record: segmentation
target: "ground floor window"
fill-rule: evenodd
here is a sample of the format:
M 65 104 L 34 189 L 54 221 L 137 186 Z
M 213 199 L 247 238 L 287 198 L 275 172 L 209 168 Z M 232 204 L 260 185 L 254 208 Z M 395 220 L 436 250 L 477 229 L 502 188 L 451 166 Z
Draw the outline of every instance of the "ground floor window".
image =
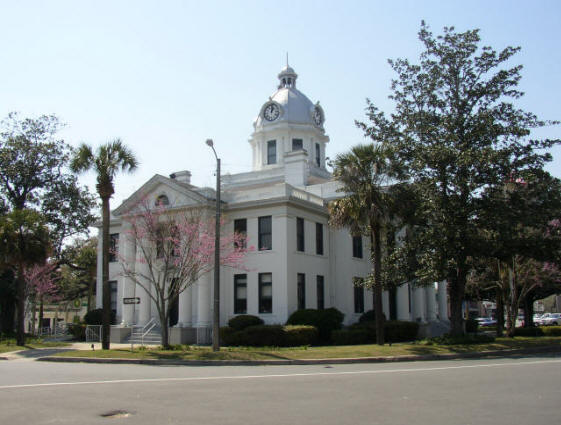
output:
M 247 314 L 247 274 L 235 274 L 234 277 L 234 314 Z
M 324 276 L 318 275 L 317 278 L 316 282 L 317 290 L 316 288 L 317 298 L 317 309 L 320 310 L 324 309 Z
M 301 273 L 297 273 L 297 287 L 298 309 L 305 309 L 306 307 L 306 301 L 305 274 Z
M 362 285 L 362 279 L 354 277 L 353 281 L 354 295 L 354 313 L 364 313 L 364 288 Z
M 272 273 L 259 273 L 258 277 L 259 281 L 259 313 L 272 313 Z

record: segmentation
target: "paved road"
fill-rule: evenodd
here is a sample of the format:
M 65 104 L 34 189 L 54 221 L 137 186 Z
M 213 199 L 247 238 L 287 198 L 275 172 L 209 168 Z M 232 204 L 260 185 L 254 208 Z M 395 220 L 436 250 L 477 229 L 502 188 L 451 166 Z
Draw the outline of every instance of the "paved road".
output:
M 205 367 L 46 363 L 28 359 L 0 361 L 0 424 L 101 424 L 105 423 L 222 425 L 227 424 L 338 424 L 392 424 L 438 425 L 475 424 L 511 425 L 540 423 L 549 424 L 559 423 L 561 400 L 561 357 L 542 356 L 520 358 L 386 364 L 320 365 L 311 366 Z

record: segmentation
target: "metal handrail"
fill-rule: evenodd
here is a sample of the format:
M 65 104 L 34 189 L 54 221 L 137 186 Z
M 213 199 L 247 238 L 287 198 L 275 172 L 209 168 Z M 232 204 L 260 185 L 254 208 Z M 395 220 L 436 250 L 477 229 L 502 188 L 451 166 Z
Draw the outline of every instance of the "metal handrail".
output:
M 157 325 L 153 317 L 143 328 L 143 333 L 141 337 L 141 344 L 144 345 L 144 337 Z M 145 328 L 149 327 L 148 328 L 148 329 Z

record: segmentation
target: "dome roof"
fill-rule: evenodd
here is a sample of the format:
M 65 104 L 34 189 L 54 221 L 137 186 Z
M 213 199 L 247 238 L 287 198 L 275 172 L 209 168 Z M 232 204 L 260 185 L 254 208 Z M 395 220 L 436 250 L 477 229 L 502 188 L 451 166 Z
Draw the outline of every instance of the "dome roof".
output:
M 262 107 L 254 123 L 255 130 L 268 126 L 274 125 L 282 123 L 307 124 L 321 128 L 323 123 L 323 112 L 319 105 L 314 105 L 310 99 L 295 87 L 297 75 L 293 69 L 287 65 L 278 75 L 280 83 L 278 89 Z M 319 109 L 321 116 L 321 121 L 314 120 L 314 114 Z

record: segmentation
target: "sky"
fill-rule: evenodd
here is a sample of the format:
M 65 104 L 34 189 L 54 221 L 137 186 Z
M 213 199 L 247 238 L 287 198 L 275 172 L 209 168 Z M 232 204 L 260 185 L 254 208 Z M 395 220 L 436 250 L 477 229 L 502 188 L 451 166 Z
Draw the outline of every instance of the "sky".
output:
M 436 1 L 290 1 L 141 1 L 56 1 L 0 0 L 0 120 L 15 110 L 23 118 L 55 113 L 65 125 L 59 136 L 74 147 L 83 142 L 96 146 L 119 137 L 134 151 L 141 164 L 134 174 L 117 176 L 113 209 L 155 174 L 167 175 L 180 170 L 191 170 L 193 185 L 214 187 L 215 157 L 204 141 L 212 137 L 225 174 L 250 171 L 252 156 L 248 141 L 256 115 L 278 85 L 277 74 L 285 64 L 287 52 L 290 64 L 298 74 L 297 87 L 315 103 L 319 100 L 325 112 L 325 129 L 330 138 L 326 154 L 331 158 L 366 140 L 353 121 L 363 119 L 367 97 L 382 110 L 391 113 L 390 84 L 394 74 L 386 60 L 390 58 L 408 58 L 415 62 L 422 47 L 416 35 L 424 19 L 436 35 L 445 26 L 455 26 L 458 31 L 479 28 L 483 44 L 499 50 L 510 45 L 523 48 L 510 62 L 524 66 L 520 88 L 526 95 L 515 104 L 545 120 L 561 120 L 561 0 Z M 561 138 L 561 126 L 549 126 L 532 133 L 533 138 Z M 561 148 L 555 148 L 548 171 L 561 178 Z M 81 176 L 80 181 L 95 191 L 95 177 L 92 173 Z

